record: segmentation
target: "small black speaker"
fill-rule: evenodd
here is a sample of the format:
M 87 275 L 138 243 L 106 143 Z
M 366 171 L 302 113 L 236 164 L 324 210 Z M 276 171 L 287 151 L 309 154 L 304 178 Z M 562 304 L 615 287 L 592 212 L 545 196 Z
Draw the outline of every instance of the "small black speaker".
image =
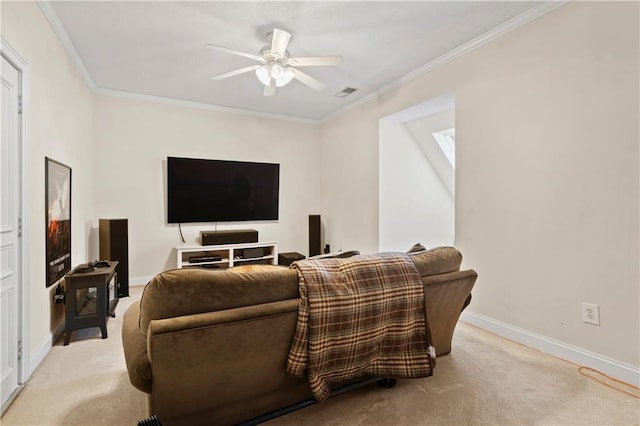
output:
M 278 265 L 285 266 L 289 266 L 295 261 L 305 259 L 305 256 L 299 253 L 295 252 L 287 252 L 283 253 L 278 253 Z
M 321 254 L 321 224 L 320 215 L 309 215 L 309 257 L 319 255 Z
M 128 256 L 128 223 L 127 219 L 99 219 L 99 254 L 100 260 L 114 260 L 119 262 L 116 267 L 117 279 L 117 293 L 118 297 L 125 297 L 129 296 L 129 279 Z

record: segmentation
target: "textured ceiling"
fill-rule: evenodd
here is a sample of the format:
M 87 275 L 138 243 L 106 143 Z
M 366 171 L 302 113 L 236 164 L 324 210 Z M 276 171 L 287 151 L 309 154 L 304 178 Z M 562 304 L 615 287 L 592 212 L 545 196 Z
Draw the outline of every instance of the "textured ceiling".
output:
M 89 79 L 95 87 L 304 119 L 320 120 L 377 91 L 438 58 L 537 6 L 540 2 L 425 1 L 395 2 L 363 1 L 323 2 L 172 1 L 152 2 L 53 1 L 45 10 L 52 22 L 61 24 L 71 43 L 72 54 L 81 60 Z M 211 80 L 212 76 L 255 64 L 251 59 L 206 49 L 206 43 L 254 54 L 268 42 L 266 35 L 275 27 L 293 33 L 288 49 L 292 57 L 332 55 L 343 55 L 343 64 L 338 67 L 308 67 L 303 70 L 327 86 L 323 92 L 317 92 L 295 80 L 277 91 L 274 97 L 262 97 L 263 87 L 252 72 L 220 81 Z M 346 87 L 358 88 L 355 93 L 345 98 L 333 96 Z

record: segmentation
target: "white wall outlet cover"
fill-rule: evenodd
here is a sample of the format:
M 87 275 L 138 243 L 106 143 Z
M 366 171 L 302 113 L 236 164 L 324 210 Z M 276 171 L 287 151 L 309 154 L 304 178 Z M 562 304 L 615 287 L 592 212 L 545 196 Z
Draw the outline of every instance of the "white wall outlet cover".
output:
M 581 306 L 582 306 L 582 314 L 583 322 L 592 324 L 596 325 L 600 325 L 599 306 L 595 304 L 587 303 L 583 302 Z

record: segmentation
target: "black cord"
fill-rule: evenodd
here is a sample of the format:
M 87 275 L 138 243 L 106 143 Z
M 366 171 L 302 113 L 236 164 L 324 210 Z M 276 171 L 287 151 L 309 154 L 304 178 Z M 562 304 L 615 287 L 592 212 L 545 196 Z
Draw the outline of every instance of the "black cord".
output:
M 179 225 L 179 231 L 182 243 L 185 243 L 185 240 L 181 229 L 181 225 L 179 222 L 178 227 Z

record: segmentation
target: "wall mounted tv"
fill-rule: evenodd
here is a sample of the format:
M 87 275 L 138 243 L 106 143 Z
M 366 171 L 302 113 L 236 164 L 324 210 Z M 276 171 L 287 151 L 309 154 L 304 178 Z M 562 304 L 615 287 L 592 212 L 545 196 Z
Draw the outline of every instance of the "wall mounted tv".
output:
M 279 188 L 279 164 L 189 158 L 167 157 L 167 218 L 169 223 L 220 222 L 243 221 L 278 220 Z

